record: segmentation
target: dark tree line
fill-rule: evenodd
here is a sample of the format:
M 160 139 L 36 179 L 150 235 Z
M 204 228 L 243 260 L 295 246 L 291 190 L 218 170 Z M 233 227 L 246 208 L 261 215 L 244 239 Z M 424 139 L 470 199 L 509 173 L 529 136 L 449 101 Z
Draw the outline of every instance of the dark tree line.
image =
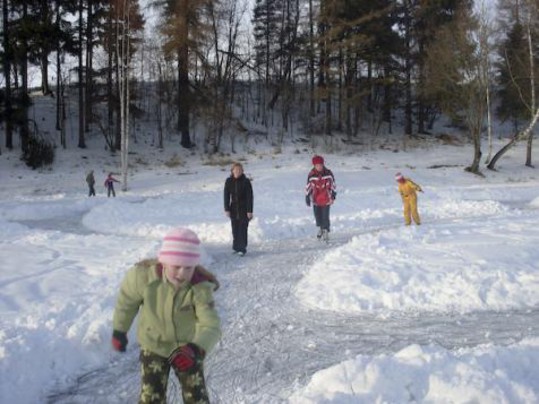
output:
M 394 127 L 403 128 L 405 135 L 428 134 L 442 113 L 469 132 L 476 146 L 471 171 L 477 171 L 481 155 L 481 137 L 487 105 L 486 89 L 492 88 L 497 105 L 494 111 L 499 119 L 511 121 L 516 134 L 534 115 L 539 31 L 536 0 L 502 0 L 498 33 L 488 38 L 492 54 L 481 56 L 486 48 L 479 39 L 480 22 L 472 0 L 255 0 L 250 28 L 244 23 L 251 3 L 246 0 L 151 0 L 152 10 L 159 11 L 158 31 L 143 38 L 144 14 L 136 0 L 2 0 L 2 64 L 5 81 L 1 93 L 1 115 L 6 133 L 5 148 L 14 148 L 13 135 L 18 132 L 23 152 L 35 131 L 28 121 L 28 65 L 39 66 L 42 73 L 41 91 L 57 98 L 57 129 L 61 135 L 61 144 L 65 148 L 65 91 L 77 91 L 78 119 L 78 147 L 85 148 L 87 133 L 94 131 L 102 133 L 110 150 L 121 150 L 121 110 L 133 121 L 145 114 L 156 122 L 157 146 L 163 147 L 163 133 L 180 133 L 180 144 L 187 149 L 194 146 L 193 136 L 210 153 L 220 151 L 223 139 L 228 137 L 234 150 L 234 137 L 262 134 L 279 141 L 300 131 L 309 140 L 320 134 L 329 143 L 338 133 L 349 143 L 362 141 L 361 136 L 395 132 Z M 51 59 L 56 67 L 56 83 L 48 83 Z M 485 67 L 485 59 L 496 61 L 490 70 Z M 121 74 L 119 66 L 127 67 L 127 76 Z M 67 61 L 78 61 L 70 70 Z M 261 128 L 252 133 L 253 124 Z M 95 54 L 107 55 L 97 60 Z

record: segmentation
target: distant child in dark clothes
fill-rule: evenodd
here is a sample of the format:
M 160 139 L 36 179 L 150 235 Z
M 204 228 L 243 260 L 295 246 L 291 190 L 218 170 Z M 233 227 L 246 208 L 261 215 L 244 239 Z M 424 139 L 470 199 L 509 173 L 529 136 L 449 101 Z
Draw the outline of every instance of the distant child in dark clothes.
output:
M 88 185 L 89 189 L 89 197 L 94 196 L 96 195 L 94 185 L 95 185 L 95 181 L 94 172 L 95 171 L 91 170 L 90 171 L 86 177 L 86 181 Z
M 226 216 L 230 218 L 231 222 L 233 241 L 233 251 L 240 256 L 245 256 L 248 243 L 248 228 L 249 222 L 253 217 L 253 190 L 250 180 L 244 175 L 243 166 L 239 163 L 233 163 L 230 176 L 226 179 L 224 189 L 224 209 Z
M 107 189 L 107 196 L 110 197 L 111 193 L 115 198 L 114 182 L 116 182 L 120 183 L 120 181 L 114 178 L 112 173 L 109 173 L 104 183 L 104 185 Z

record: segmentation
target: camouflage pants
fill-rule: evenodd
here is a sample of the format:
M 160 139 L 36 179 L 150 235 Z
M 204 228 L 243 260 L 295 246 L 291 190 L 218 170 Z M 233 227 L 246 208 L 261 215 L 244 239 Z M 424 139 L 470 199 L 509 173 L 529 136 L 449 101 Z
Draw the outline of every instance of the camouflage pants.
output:
M 170 368 L 167 358 L 164 358 L 149 351 L 141 349 L 140 355 L 141 371 L 142 378 L 141 383 L 141 390 L 139 404 L 166 404 L 166 394 Z M 209 402 L 204 379 L 203 368 L 200 366 L 189 372 L 175 372 L 181 386 L 183 400 L 184 404 L 208 404 Z

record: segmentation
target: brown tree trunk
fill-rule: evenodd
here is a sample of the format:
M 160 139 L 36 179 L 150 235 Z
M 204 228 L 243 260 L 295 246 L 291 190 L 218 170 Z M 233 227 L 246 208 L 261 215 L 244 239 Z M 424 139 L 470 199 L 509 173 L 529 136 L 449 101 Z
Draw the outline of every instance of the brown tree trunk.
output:
M 11 77 L 11 58 L 10 33 L 9 35 L 10 28 L 8 8 L 8 0 L 4 0 L 2 9 L 3 15 L 3 39 L 4 57 L 3 64 L 5 80 L 5 98 L 6 96 L 5 107 L 6 123 L 5 128 L 6 132 L 5 145 L 10 151 L 13 147 L 13 134 L 12 111 Z
M 78 145 L 79 148 L 86 148 L 84 131 L 85 129 L 85 114 L 84 99 L 85 101 L 84 92 L 84 86 L 83 43 L 83 0 L 79 0 L 79 25 L 78 30 L 79 38 L 78 61 L 78 101 L 79 123 L 78 134 L 79 132 Z
M 113 86 L 113 61 L 115 58 L 115 46 L 112 45 L 116 43 L 112 22 L 113 18 L 113 8 L 110 7 L 108 15 L 108 20 L 107 24 L 108 28 L 108 42 L 109 46 L 108 53 L 107 87 L 107 135 L 110 140 L 111 148 L 116 147 L 115 142 L 112 141 L 113 137 L 114 121 L 114 107 L 115 109 Z
M 412 39 L 411 14 L 410 16 L 409 3 L 405 7 L 404 25 L 405 35 L 405 81 L 404 85 L 405 89 L 405 112 L 404 135 L 410 135 L 413 133 L 412 120 L 412 79 L 411 75 L 412 65 L 411 43 Z
M 28 148 L 29 136 L 30 136 L 28 122 L 28 112 L 30 100 L 28 94 L 28 56 L 27 39 L 25 36 L 22 41 L 22 49 L 21 72 L 22 88 L 20 89 L 22 102 L 23 116 L 20 125 L 21 148 L 23 152 L 26 152 Z M 27 21 L 28 15 L 28 7 L 27 3 L 24 3 L 23 8 L 23 19 Z
M 93 82 L 93 32 L 93 23 L 94 19 L 93 14 L 93 0 L 88 0 L 87 24 L 86 35 L 86 46 L 85 89 L 85 132 L 89 131 L 93 116 L 92 112 Z
M 482 154 L 481 149 L 481 137 L 480 130 L 476 131 L 478 132 L 472 134 L 474 149 L 474 157 L 472 163 L 469 167 L 466 168 L 466 171 L 468 171 L 472 173 L 477 174 L 479 173 L 479 167 Z
M 178 51 L 178 101 L 179 105 L 178 116 L 178 128 L 181 134 L 181 145 L 185 148 L 189 148 L 193 146 L 191 142 L 189 130 L 189 116 L 190 112 L 189 103 L 190 99 L 189 92 L 189 79 L 188 75 L 189 69 L 189 51 L 188 44 L 189 32 L 187 16 L 189 5 L 189 0 L 179 0 L 179 31 L 180 45 Z
M 50 89 L 48 79 L 48 69 L 49 67 L 48 54 L 44 51 L 41 58 L 42 83 L 42 91 L 43 95 L 46 95 L 50 94 Z

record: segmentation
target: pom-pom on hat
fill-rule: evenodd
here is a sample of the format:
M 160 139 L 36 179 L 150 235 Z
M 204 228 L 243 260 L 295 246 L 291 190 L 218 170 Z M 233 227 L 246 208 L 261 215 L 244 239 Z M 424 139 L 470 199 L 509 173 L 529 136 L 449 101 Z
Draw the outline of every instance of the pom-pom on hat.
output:
M 404 180 L 404 176 L 399 172 L 395 174 L 395 179 L 396 181 L 400 181 Z
M 312 163 L 313 165 L 322 164 L 323 166 L 324 162 L 324 158 L 322 156 L 316 155 L 312 158 Z
M 183 228 L 176 228 L 165 235 L 161 248 L 158 254 L 158 261 L 163 264 L 177 266 L 195 266 L 199 264 L 200 258 L 200 241 L 197 235 L 191 230 Z

